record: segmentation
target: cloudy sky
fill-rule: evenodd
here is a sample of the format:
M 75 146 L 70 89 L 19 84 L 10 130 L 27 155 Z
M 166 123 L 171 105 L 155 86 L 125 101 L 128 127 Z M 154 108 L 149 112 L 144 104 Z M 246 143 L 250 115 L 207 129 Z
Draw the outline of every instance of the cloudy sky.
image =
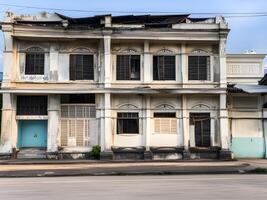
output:
M 107 0 L 31 0 L 0 0 L 0 17 L 2 20 L 5 11 L 9 10 L 17 13 L 26 14 L 34 14 L 40 12 L 40 11 L 57 12 L 74 17 L 80 17 L 103 14 L 103 11 L 108 11 L 105 13 L 111 13 L 115 15 L 129 14 L 129 13 L 138 11 L 145 12 L 167 12 L 190 13 L 222 13 L 267 12 L 267 0 L 185 0 Z M 227 49 L 228 53 L 242 53 L 248 50 L 254 50 L 258 53 L 267 53 L 267 16 L 261 17 L 234 17 L 227 18 L 231 31 L 228 37 Z M 56 8 L 70 10 L 68 9 L 87 10 L 89 12 L 78 12 L 51 10 Z M 43 9 L 26 8 L 22 7 L 16 7 L 8 5 L 1 5 L 2 4 L 6 4 L 19 5 L 33 7 L 42 7 Z M 0 50 L 2 52 L 4 47 L 3 39 L 1 36 L 0 41 Z M 2 68 L 2 53 L 0 54 L 0 71 Z M 122 11 L 128 13 L 123 13 L 111 12 L 112 11 Z M 200 15 L 193 15 L 194 17 L 198 17 Z M 202 14 L 201 17 L 205 17 Z

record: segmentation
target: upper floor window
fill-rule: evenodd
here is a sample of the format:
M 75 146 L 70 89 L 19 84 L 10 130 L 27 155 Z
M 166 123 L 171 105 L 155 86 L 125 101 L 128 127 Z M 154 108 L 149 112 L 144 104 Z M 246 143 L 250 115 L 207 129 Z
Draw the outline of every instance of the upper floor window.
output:
M 140 80 L 140 55 L 117 55 L 117 62 L 116 75 L 116 79 L 119 80 Z
M 44 75 L 45 57 L 44 53 L 42 52 L 27 52 L 26 54 L 25 71 L 25 75 Z
M 209 80 L 210 78 L 210 56 L 189 56 L 188 59 L 188 80 Z
M 71 54 L 70 57 L 70 80 L 94 80 L 94 62 L 93 55 L 81 54 Z
M 153 56 L 153 80 L 175 80 L 175 56 Z

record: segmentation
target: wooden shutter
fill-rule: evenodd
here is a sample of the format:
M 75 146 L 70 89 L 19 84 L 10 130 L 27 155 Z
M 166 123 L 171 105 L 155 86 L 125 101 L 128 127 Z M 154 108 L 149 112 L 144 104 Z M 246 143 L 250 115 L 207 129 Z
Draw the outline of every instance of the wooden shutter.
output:
M 176 113 L 174 112 L 155 112 L 154 115 L 154 132 L 157 133 L 176 133 L 177 129 L 177 124 Z

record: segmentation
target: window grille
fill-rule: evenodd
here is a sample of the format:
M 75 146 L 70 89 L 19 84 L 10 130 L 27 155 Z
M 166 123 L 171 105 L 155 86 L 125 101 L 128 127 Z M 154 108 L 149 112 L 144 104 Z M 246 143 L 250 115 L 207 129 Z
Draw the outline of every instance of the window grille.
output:
M 153 80 L 175 80 L 176 75 L 175 64 L 175 56 L 153 56 Z
M 188 80 L 210 80 L 210 57 L 208 56 L 189 56 L 188 59 Z
M 26 53 L 25 70 L 25 75 L 44 75 L 44 53 Z
M 137 113 L 117 113 L 117 134 L 138 134 L 139 132 L 139 114 Z
M 117 55 L 117 63 L 116 76 L 117 80 L 140 80 L 140 55 Z
M 90 133 L 91 131 L 95 133 L 97 132 L 97 123 L 96 116 L 95 105 L 85 104 L 62 104 L 61 107 L 61 146 L 88 146 L 90 143 Z
M 70 80 L 94 80 L 94 66 L 93 55 L 75 54 L 71 54 L 70 57 Z
M 47 115 L 47 96 L 17 96 L 17 115 Z

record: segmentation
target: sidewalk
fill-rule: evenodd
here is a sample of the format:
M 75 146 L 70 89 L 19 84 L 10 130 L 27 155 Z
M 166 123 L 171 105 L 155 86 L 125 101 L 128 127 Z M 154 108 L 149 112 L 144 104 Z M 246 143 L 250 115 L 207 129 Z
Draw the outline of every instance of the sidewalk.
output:
M 0 161 L 0 177 L 25 177 L 58 176 L 92 176 L 115 175 L 154 175 L 187 174 L 232 174 L 245 173 L 258 167 L 267 168 L 267 160 L 250 160 L 228 161 L 213 161 L 209 160 L 201 161 L 184 161 L 146 162 L 142 161 L 138 162 L 134 161 L 118 161 L 108 162 L 84 160 L 39 160 L 17 160 L 13 161 L 9 160 L 10 161 Z

